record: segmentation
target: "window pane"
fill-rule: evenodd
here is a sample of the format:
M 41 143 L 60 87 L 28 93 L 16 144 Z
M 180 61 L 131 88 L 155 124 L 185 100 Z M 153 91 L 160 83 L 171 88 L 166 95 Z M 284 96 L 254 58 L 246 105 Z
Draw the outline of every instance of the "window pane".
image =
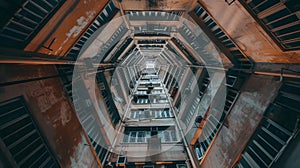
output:
M 130 142 L 136 142 L 136 134 L 138 133 L 134 132 L 131 132 L 130 135 Z
M 145 142 L 145 132 L 138 132 L 138 138 L 137 142 Z

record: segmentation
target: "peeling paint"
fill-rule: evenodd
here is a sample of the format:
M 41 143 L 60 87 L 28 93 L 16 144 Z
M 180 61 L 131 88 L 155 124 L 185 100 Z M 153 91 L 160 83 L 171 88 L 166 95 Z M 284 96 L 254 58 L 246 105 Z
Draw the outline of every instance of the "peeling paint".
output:
M 80 17 L 76 20 L 77 24 L 77 25 L 72 27 L 69 31 L 70 32 L 66 33 L 67 38 L 63 43 L 63 44 L 67 42 L 70 37 L 73 37 L 74 38 L 78 36 L 89 22 L 93 19 L 96 13 L 96 11 L 92 10 L 91 11 L 87 11 L 86 14 L 88 16 L 87 18 L 83 16 Z
M 92 152 L 91 154 L 90 148 L 87 144 L 87 142 L 84 136 L 84 135 L 81 134 L 81 138 L 82 140 L 75 148 L 74 152 L 73 157 L 70 158 L 71 162 L 71 166 L 72 168 L 76 168 L 91 167 L 91 166 L 95 160 L 91 160 L 91 158 L 94 158 Z
M 71 119 L 71 112 L 67 103 L 66 102 L 62 102 L 60 112 L 60 117 L 62 125 L 65 126 Z
M 58 53 L 69 40 L 71 38 L 76 38 L 85 28 L 91 21 L 95 17 L 96 13 L 96 11 L 95 10 L 91 10 L 86 12 L 85 13 L 87 17 L 83 16 L 81 16 L 76 20 L 77 24 L 78 25 L 73 26 L 65 35 L 66 35 L 66 37 L 62 44 L 61 44 L 59 48 L 55 53 Z
M 37 104 L 40 109 L 40 110 L 42 113 L 47 111 L 49 109 L 61 99 L 59 98 L 58 98 L 53 94 L 55 93 L 54 90 L 55 88 L 50 86 L 46 86 L 43 81 L 39 81 L 39 82 L 34 83 L 28 87 L 33 88 L 29 94 L 29 96 L 35 98 L 37 102 Z

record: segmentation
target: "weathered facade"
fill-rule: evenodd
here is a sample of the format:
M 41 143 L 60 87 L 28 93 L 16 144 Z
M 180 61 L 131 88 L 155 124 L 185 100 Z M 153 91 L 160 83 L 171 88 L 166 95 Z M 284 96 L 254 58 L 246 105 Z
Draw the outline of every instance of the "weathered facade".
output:
M 201 167 L 295 167 L 299 165 L 300 84 L 300 3 L 293 0 L 282 1 L 278 0 L 197 0 L 76 0 L 72 1 L 60 0 L 24 0 L 18 1 L 0 0 L 1 15 L 0 28 L 0 167 L 139 167 L 143 168 L 156 167 L 162 168 Z

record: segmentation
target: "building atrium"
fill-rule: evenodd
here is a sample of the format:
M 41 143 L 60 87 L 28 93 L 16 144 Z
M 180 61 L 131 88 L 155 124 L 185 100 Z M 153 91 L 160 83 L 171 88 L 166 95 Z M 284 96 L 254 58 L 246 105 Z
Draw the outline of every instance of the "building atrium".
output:
M 300 2 L 296 0 L 68 0 L 0 0 L 0 91 L 0 167 L 7 168 L 47 167 L 52 168 L 228 168 L 298 168 L 300 163 Z

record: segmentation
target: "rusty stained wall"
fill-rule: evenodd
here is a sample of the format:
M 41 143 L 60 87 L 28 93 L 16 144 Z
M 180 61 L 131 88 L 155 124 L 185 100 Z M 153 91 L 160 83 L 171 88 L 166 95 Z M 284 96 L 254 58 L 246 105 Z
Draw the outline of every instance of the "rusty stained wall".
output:
M 4 101 L 19 96 L 24 96 L 27 106 L 37 122 L 41 131 L 46 138 L 53 152 L 61 167 L 72 167 L 76 166 L 83 167 L 98 167 L 97 163 L 94 156 L 91 151 L 90 147 L 84 144 L 88 143 L 82 128 L 73 109 L 69 100 L 65 95 L 61 82 L 59 78 L 50 78 L 48 79 L 35 81 L 1 87 L 0 88 L 0 101 Z M 57 73 L 53 65 L 15 65 L 1 64 L 0 69 L 1 83 L 5 82 L 23 80 L 46 76 L 57 75 Z
M 280 83 L 277 78 L 256 75 L 252 75 L 246 82 L 242 88 L 239 97 L 236 102 L 229 114 L 227 118 L 228 127 L 222 126 L 220 131 L 215 141 L 210 150 L 203 161 L 201 166 L 206 168 L 232 167 L 235 160 L 245 147 L 248 141 L 258 125 L 263 116 L 266 109 L 276 96 L 279 88 L 281 84 Z
M 67 52 L 73 45 L 94 19 L 102 10 L 108 2 L 108 0 L 71 0 L 65 2 L 61 7 L 53 16 L 43 28 L 35 37 L 25 48 L 26 51 L 33 51 L 48 54 L 64 56 Z M 48 46 L 55 37 L 55 40 L 51 46 L 52 51 L 46 49 L 40 46 Z
M 300 63 L 300 51 L 293 51 L 283 52 L 263 29 L 244 8 L 237 0 L 230 7 L 225 1 L 215 0 L 200 0 L 201 5 L 203 5 L 213 17 L 215 20 L 239 47 L 246 55 L 251 57 L 257 62 L 266 62 L 289 63 Z

